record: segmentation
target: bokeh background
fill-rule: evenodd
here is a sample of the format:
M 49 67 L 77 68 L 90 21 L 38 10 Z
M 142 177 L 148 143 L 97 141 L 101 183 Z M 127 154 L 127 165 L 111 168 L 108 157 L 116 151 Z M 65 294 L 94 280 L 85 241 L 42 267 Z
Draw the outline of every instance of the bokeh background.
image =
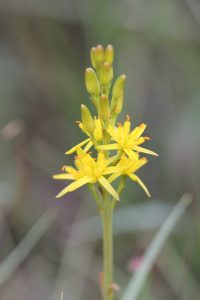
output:
M 150 157 L 148 165 L 139 173 L 151 191 L 152 199 L 148 199 L 138 185 L 128 181 L 127 187 L 117 208 L 114 222 L 115 236 L 115 280 L 121 287 L 118 300 L 151 240 L 183 193 L 190 192 L 195 196 L 192 203 L 160 254 L 142 292 L 141 299 L 165 300 L 198 299 L 200 294 L 200 183 L 200 34 L 200 2 L 196 0 L 131 0 L 105 1 L 89 0 L 85 1 L 59 0 L 55 1 L 35 0 L 0 0 L 0 7 L 0 250 L 0 300 L 19 300 L 60 299 L 62 290 L 66 300 L 100 299 L 98 280 L 102 262 L 101 228 L 95 203 L 85 187 L 57 201 L 55 196 L 64 184 L 52 180 L 52 175 L 58 172 L 63 164 L 72 164 L 72 158 L 64 155 L 65 151 L 84 137 L 74 122 L 80 119 L 80 103 L 91 104 L 84 86 L 84 69 L 90 65 L 89 51 L 92 46 L 112 44 L 115 48 L 115 78 L 125 72 L 127 80 L 122 120 L 129 114 L 135 126 L 144 121 L 148 125 L 147 134 L 152 137 L 147 146 L 160 154 L 159 158 Z

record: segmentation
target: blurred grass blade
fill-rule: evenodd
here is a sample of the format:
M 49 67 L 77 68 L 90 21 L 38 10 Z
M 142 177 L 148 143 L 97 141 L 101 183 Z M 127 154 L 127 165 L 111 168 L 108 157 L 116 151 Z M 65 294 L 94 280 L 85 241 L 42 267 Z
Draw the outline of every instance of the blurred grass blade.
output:
M 60 300 L 64 300 L 64 292 L 62 290 Z
M 144 283 L 150 271 L 160 252 L 163 246 L 177 222 L 184 212 L 191 201 L 193 197 L 189 194 L 184 194 L 169 216 L 166 220 L 161 227 L 159 231 L 150 245 L 147 250 L 142 263 L 138 271 L 131 279 L 128 284 L 127 288 L 122 296 L 121 300 L 136 300 L 140 293 Z
M 157 261 L 157 266 L 160 271 L 165 278 L 169 283 L 176 295 L 182 300 L 194 299 L 198 299 L 200 294 L 200 288 L 198 280 L 192 271 L 193 271 L 191 267 L 185 259 L 185 257 L 182 257 L 175 247 L 169 241 L 163 250 L 164 250 Z M 188 244 L 192 243 L 189 240 Z M 188 288 L 182 288 L 186 286 Z
M 131 205 L 123 208 L 117 208 L 114 214 L 114 218 L 113 227 L 114 235 L 120 235 L 129 233 L 132 234 L 135 232 L 144 232 L 147 230 L 155 231 L 159 229 L 167 217 L 173 209 L 173 205 L 159 200 L 151 200 L 151 202 Z M 74 236 L 72 237 L 74 245 L 86 243 L 100 239 L 102 235 L 100 218 L 97 216 L 79 221 L 74 225 Z M 184 217 L 184 226 L 188 229 L 189 219 L 186 214 Z M 176 230 L 180 230 L 177 227 Z M 76 239 L 73 237 L 76 236 Z
M 32 227 L 20 243 L 11 253 L 0 265 L 0 286 L 2 286 L 13 274 L 28 255 L 34 247 L 44 235 L 55 220 L 57 216 L 57 210 L 55 209 L 48 209 L 42 216 Z

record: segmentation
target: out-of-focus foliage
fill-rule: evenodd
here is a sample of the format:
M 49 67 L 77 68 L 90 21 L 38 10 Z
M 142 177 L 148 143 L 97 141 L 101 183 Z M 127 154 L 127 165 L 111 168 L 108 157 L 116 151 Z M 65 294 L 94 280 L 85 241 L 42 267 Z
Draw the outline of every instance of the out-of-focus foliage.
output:
M 200 162 L 199 158 L 200 146 L 199 128 L 200 100 L 200 3 L 196 0 L 167 0 L 83 1 L 8 0 L 0 2 L 0 174 L 0 237 L 1 245 L 0 260 L 4 262 L 44 213 L 50 209 L 56 210 L 56 217 L 41 226 L 41 236 L 25 249 L 21 247 L 26 253 L 20 261 L 16 255 L 8 267 L 3 270 L 8 275 L 0 287 L 0 300 L 21 299 L 59 299 L 63 290 L 65 299 L 75 300 L 88 299 L 100 299 L 98 283 L 98 273 L 101 269 L 101 256 L 100 225 L 98 220 L 92 218 L 92 225 L 87 226 L 87 219 L 96 215 L 96 206 L 84 188 L 60 200 L 55 200 L 55 196 L 62 186 L 50 177 L 64 164 L 71 163 L 69 157 L 63 158 L 63 153 L 82 138 L 75 122 L 80 116 L 80 103 L 90 103 L 84 85 L 84 69 L 89 66 L 89 49 L 100 43 L 104 45 L 111 43 L 115 48 L 115 64 L 116 76 L 124 72 L 127 76 L 127 81 L 122 122 L 128 112 L 136 126 L 143 121 L 149 125 L 148 132 L 152 139 L 148 145 L 161 155 L 157 160 L 149 159 L 148 170 L 142 170 L 141 174 L 151 191 L 152 199 L 148 200 L 137 185 L 128 184 L 128 191 L 122 194 L 115 220 L 115 281 L 119 283 L 123 292 L 130 276 L 129 262 L 134 256 L 142 255 L 157 230 L 163 222 L 174 204 L 186 190 L 194 193 L 194 200 L 184 220 L 174 233 L 155 265 L 141 297 L 141 299 L 199 299 L 200 267 L 200 236 L 199 232 L 200 220 Z M 0 265 L 0 280 L 4 276 Z

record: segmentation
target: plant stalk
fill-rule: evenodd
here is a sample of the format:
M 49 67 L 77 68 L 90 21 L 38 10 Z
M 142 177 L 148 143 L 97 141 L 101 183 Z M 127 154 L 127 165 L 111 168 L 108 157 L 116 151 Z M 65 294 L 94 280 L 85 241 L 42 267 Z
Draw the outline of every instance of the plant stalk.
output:
M 105 196 L 104 201 L 104 207 L 101 214 L 102 223 L 103 235 L 103 274 L 102 287 L 103 299 L 106 300 L 112 300 L 113 298 L 113 292 L 112 288 L 113 278 L 113 238 L 112 225 L 112 221 L 113 211 L 111 203 L 110 198 Z

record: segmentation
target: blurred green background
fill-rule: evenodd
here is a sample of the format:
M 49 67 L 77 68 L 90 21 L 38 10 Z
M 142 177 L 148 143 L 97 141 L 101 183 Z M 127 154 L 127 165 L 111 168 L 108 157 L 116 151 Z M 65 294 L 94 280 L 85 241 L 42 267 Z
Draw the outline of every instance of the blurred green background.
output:
M 198 299 L 200 294 L 200 183 L 200 133 L 200 2 L 196 0 L 129 0 L 119 1 L 25 0 L 0 1 L 0 207 L 0 300 L 20 300 L 59 299 L 62 291 L 66 300 L 99 299 L 98 274 L 101 270 L 102 257 L 100 221 L 94 218 L 97 214 L 97 208 L 86 188 L 80 189 L 58 201 L 55 196 L 64 184 L 52 180 L 51 176 L 59 171 L 62 165 L 71 163 L 73 158 L 65 156 L 64 152 L 84 137 L 74 122 L 80 119 L 80 103 L 91 104 L 84 86 L 84 69 L 90 65 L 89 51 L 92 46 L 112 44 L 115 49 L 114 77 L 126 73 L 127 80 L 122 120 L 129 114 L 134 126 L 144 122 L 148 124 L 147 134 L 152 138 L 147 147 L 161 154 L 159 158 L 150 157 L 148 165 L 139 172 L 152 193 L 152 199 L 148 199 L 138 185 L 128 181 L 127 187 L 116 210 L 115 225 L 115 280 L 121 287 L 120 297 L 134 269 L 133 260 L 141 257 L 158 229 L 183 193 L 190 191 L 194 196 L 193 203 L 167 243 L 156 263 L 144 288 L 141 298 L 159 300 Z M 31 227 L 42 217 L 37 227 Z

